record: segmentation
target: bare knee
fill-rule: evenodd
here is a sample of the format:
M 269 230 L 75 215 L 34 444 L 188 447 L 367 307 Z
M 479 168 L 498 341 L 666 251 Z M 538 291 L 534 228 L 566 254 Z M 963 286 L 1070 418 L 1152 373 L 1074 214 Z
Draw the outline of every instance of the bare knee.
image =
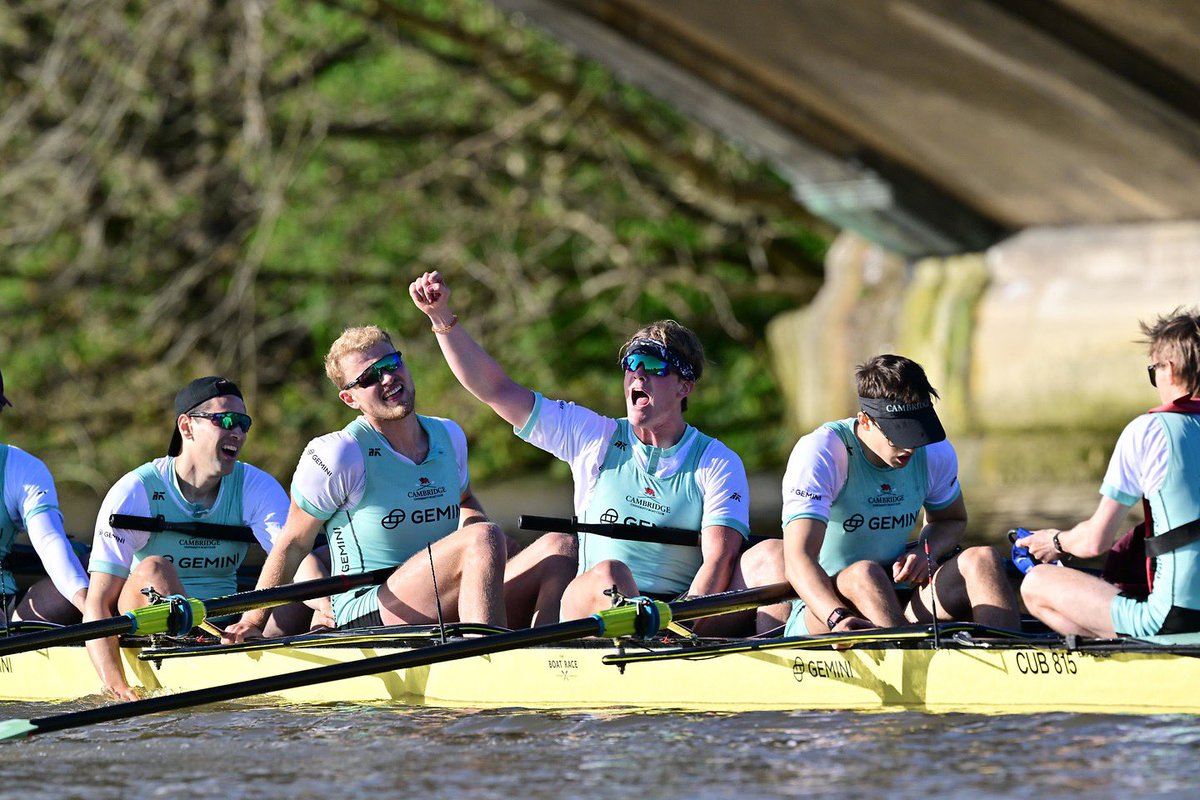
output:
M 1049 583 L 1049 570 L 1056 568 L 1049 565 L 1040 564 L 1034 566 L 1024 577 L 1021 582 L 1021 595 L 1027 607 L 1032 611 L 1036 608 L 1040 608 L 1044 606 L 1046 595 L 1046 588 Z
M 629 567 L 621 561 L 615 560 L 605 560 L 594 565 L 586 574 L 591 582 L 606 588 L 613 585 L 625 586 L 634 584 L 633 576 Z
M 785 581 L 783 547 L 782 540 L 772 539 L 755 545 L 740 556 L 738 568 L 747 586 L 760 586 Z
M 132 571 L 128 580 L 135 583 L 145 580 L 147 581 L 164 577 L 175 577 L 177 573 L 172 562 L 161 556 L 147 556 Z M 155 587 L 161 589 L 166 587 Z
M 891 587 L 891 577 L 880 564 L 872 561 L 863 560 L 851 564 L 837 574 L 837 588 L 844 593 L 864 588 L 885 585 Z
M 578 543 L 575 536 L 563 533 L 546 533 L 533 542 L 528 548 L 540 558 L 566 557 L 572 559 L 577 558 Z
M 462 538 L 463 545 L 472 557 L 493 559 L 502 563 L 507 557 L 507 537 L 499 526 L 490 522 L 481 522 L 468 525 L 460 531 Z
M 967 548 L 958 557 L 959 570 L 966 582 L 971 583 L 983 581 L 995 581 L 1003 576 L 1003 563 L 1000 555 L 994 548 L 981 546 Z

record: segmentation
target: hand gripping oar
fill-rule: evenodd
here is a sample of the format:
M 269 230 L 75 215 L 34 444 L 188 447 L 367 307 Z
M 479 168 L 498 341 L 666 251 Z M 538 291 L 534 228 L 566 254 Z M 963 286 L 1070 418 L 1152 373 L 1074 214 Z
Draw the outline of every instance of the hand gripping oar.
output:
M 164 603 L 143 607 L 112 618 L 0 639 L 0 656 L 24 652 L 52 646 L 71 644 L 123 634 L 149 635 L 163 633 L 182 635 L 209 618 L 239 613 L 258 608 L 266 608 L 341 592 L 360 586 L 382 583 L 395 571 L 390 567 L 363 573 L 337 576 L 236 594 L 202 601 L 177 596 Z
M 588 523 L 578 521 L 577 517 L 562 518 L 522 515 L 518 519 L 518 527 L 525 530 L 546 531 L 580 533 L 578 532 L 594 533 L 617 539 L 664 544 L 691 546 L 699 546 L 699 531 L 675 528 L 619 523 Z
M 186 708 L 304 686 L 404 669 L 592 636 L 612 637 L 651 636 L 672 620 L 681 621 L 754 608 L 795 596 L 789 583 L 778 584 L 728 592 L 669 603 L 639 597 L 629 604 L 601 611 L 591 617 L 444 644 L 285 674 L 30 720 L 13 719 L 0 722 L 0 739 L 20 738 L 161 712 Z

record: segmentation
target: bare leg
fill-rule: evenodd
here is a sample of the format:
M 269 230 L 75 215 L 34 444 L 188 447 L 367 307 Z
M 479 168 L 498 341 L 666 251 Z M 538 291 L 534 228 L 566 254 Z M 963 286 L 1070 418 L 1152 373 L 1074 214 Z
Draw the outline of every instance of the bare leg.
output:
M 140 562 L 125 582 L 118 599 L 118 612 L 123 613 L 150 605 L 149 598 L 141 592 L 144 587 L 152 587 L 159 595 L 184 594 L 184 589 L 173 564 L 158 556 L 151 556 Z
M 273 609 L 263 630 L 263 634 L 266 638 L 299 634 L 319 626 L 334 627 L 329 596 L 324 596 L 301 602 L 293 602 Z M 305 557 L 298 568 L 294 579 L 296 583 L 330 577 L 328 548 L 322 547 Z
M 1029 611 L 1057 632 L 1113 639 L 1116 635 L 1111 618 L 1110 606 L 1119 589 L 1096 577 L 1074 569 L 1050 565 L 1037 565 L 1023 579 L 1021 592 Z
M 573 536 L 561 533 L 547 533 L 513 556 L 506 564 L 504 576 L 504 590 L 507 616 L 510 626 L 517 627 L 551 624 L 559 620 L 560 604 L 566 588 L 575 577 L 577 568 L 577 539 Z
M 850 565 L 833 577 L 836 590 L 859 615 L 882 627 L 892 627 L 905 624 L 905 618 L 895 592 L 890 574 L 880 565 L 871 561 L 859 561 Z M 823 631 L 826 626 L 826 620 L 819 620 L 817 629 L 809 626 L 809 630 Z
M 732 591 L 768 585 L 785 581 L 782 539 L 771 539 L 759 543 L 742 553 L 737 562 L 728 588 Z M 762 634 L 780 627 L 785 624 L 791 610 L 791 603 L 785 602 L 761 607 L 754 611 L 743 611 L 700 620 L 695 628 L 707 635 L 737 636 L 745 635 L 753 628 L 755 633 Z
M 33 585 L 25 594 L 21 601 L 17 606 L 13 616 L 14 620 L 51 622 L 63 625 L 78 624 L 83 619 L 80 611 L 66 598 L 59 593 L 49 578 L 44 578 Z
M 437 591 L 435 595 L 428 554 L 422 550 L 395 571 L 379 592 L 381 618 L 385 625 L 430 623 L 437 620 L 437 603 L 439 596 L 445 621 L 461 621 L 504 626 L 506 621 L 502 595 L 502 580 L 506 551 L 505 537 L 500 528 L 492 523 L 480 522 L 461 528 L 432 545 L 433 569 L 436 573 Z
M 570 582 L 563 595 L 560 617 L 565 620 L 579 619 L 611 607 L 611 598 L 602 593 L 614 586 L 625 596 L 635 596 L 640 593 L 629 567 L 620 561 L 608 560 L 599 563 Z
M 1005 575 L 1002 558 L 993 547 L 972 547 L 953 557 L 938 568 L 932 585 L 926 585 L 915 592 L 906 612 L 909 621 L 931 621 L 930 607 L 932 587 L 936 585 L 938 618 L 944 620 L 952 619 L 973 621 L 984 625 L 1012 630 L 1019 630 L 1020 622 L 1016 598 Z

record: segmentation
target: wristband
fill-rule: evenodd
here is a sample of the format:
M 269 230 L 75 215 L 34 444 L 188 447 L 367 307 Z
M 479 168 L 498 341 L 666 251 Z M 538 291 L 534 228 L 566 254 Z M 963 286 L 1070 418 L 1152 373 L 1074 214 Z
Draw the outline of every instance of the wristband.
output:
M 844 607 L 837 607 L 832 611 L 827 619 L 827 628 L 831 631 L 843 620 L 851 615 L 850 611 Z
M 457 316 L 453 315 L 450 322 L 441 326 L 431 326 L 431 330 L 436 334 L 442 334 L 446 333 L 450 330 L 457 324 L 458 320 Z
M 1052 543 L 1057 552 L 1060 554 L 1063 560 L 1072 558 L 1073 556 L 1062 547 L 1059 541 L 1059 536 L 1061 532 L 1053 534 Z

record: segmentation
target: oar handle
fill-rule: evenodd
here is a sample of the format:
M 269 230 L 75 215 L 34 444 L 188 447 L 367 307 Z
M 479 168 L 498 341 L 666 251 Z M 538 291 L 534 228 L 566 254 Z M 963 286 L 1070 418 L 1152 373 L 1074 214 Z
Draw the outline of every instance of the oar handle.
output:
M 56 628 L 8 637 L 0 639 L 0 656 L 8 655 L 40 649 L 51 646 L 76 644 L 90 640 L 128 633 L 134 625 L 132 618 L 123 615 L 116 617 L 90 622 L 64 628 Z
M 699 546 L 700 531 L 675 528 L 619 523 L 588 523 L 578 521 L 577 517 L 564 518 L 523 515 L 518 517 L 518 528 L 525 530 L 577 533 L 581 532 L 597 534 L 617 539 L 663 544 L 690 546 Z
M 170 531 L 203 538 L 259 544 L 250 527 L 245 525 L 230 525 L 201 522 L 180 522 L 168 521 L 161 517 L 145 517 L 136 515 L 112 514 L 109 519 L 109 524 L 115 528 L 119 528 L 157 533 Z

